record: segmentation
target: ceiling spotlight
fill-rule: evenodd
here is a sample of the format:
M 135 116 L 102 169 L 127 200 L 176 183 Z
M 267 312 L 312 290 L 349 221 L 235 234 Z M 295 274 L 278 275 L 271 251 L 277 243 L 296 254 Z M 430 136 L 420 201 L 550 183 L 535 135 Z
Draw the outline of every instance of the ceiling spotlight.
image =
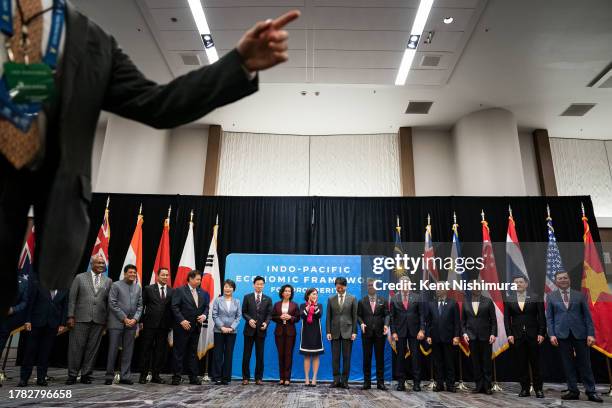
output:
M 412 42 L 414 42 L 418 41 L 419 37 L 420 36 L 414 35 L 413 34 L 410 38 L 411 43 Z
M 409 40 L 408 45 L 407 43 L 407 48 L 413 50 L 417 48 L 419 42 L 420 36 L 421 35 L 412 35 Z
M 445 17 L 443 20 L 444 24 L 452 24 L 454 22 L 454 18 L 452 17 Z

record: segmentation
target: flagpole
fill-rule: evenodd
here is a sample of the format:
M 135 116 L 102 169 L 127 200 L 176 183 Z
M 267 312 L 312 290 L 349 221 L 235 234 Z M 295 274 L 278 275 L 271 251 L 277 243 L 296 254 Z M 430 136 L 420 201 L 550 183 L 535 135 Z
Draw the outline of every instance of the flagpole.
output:
M 493 380 L 492 391 L 500 392 L 504 390 L 503 389 L 499 384 L 497 381 L 496 370 L 496 359 L 493 359 Z
M 609 379 L 610 385 L 608 394 L 608 397 L 612 397 L 612 371 L 610 363 L 610 358 L 608 357 L 606 357 L 607 368 Z
M 465 384 L 463 380 L 462 358 L 462 352 L 460 348 L 458 355 L 459 355 L 459 383 L 457 387 L 457 390 L 464 391 L 469 391 L 468 387 Z
M 107 196 L 106 209 L 107 211 L 109 208 L 110 200 L 110 196 Z
M 193 221 L 194 213 L 193 208 L 190 213 L 190 222 L 192 225 Z

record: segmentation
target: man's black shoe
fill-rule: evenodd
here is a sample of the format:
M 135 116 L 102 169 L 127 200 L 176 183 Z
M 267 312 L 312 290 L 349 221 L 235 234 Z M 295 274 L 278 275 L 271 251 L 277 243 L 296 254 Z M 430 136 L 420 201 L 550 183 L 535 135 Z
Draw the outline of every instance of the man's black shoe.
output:
M 342 386 L 338 383 L 334 382 L 332 382 L 329 387 L 330 388 L 339 388 Z
M 139 384 L 145 384 L 147 383 L 146 374 L 144 375 L 140 375 L 139 380 Z
M 487 395 L 492 395 L 493 392 L 492 391 L 490 388 L 486 388 L 488 389 L 485 389 L 484 393 Z
M 444 386 L 438 385 L 436 385 L 433 390 L 435 392 L 440 392 L 444 391 Z
M 529 397 L 530 395 L 530 391 L 527 389 L 522 389 L 518 395 L 520 397 Z
M 447 391 L 452 393 L 456 393 L 456 389 L 454 385 L 450 385 L 452 386 L 447 386 L 446 389 Z
M 68 378 L 65 383 L 67 385 L 72 385 L 76 384 L 76 377 L 68 377 Z
M 176 375 L 172 377 L 171 385 L 180 385 L 181 383 L 181 377 Z
M 564 400 L 579 400 L 579 392 L 568 391 L 568 392 L 561 396 L 561 399 Z
M 43 386 L 44 387 L 48 386 L 48 382 L 47 381 L 43 379 L 44 380 L 37 380 L 36 384 L 39 386 Z
M 28 386 L 28 382 L 23 380 L 20 380 L 18 384 L 17 383 L 17 387 L 26 387 Z
M 481 393 L 481 389 L 479 388 L 475 388 L 477 389 L 472 390 L 471 393 L 476 394 Z
M 414 384 L 413 387 L 413 391 L 416 392 L 420 392 L 421 390 L 420 384 Z
M 406 391 L 406 388 L 403 382 L 401 383 L 399 383 L 396 388 L 397 391 Z
M 151 383 L 161 384 L 165 384 L 166 382 L 165 380 L 158 376 L 154 376 L 151 380 Z
M 190 378 L 189 383 L 191 385 L 201 385 L 202 383 L 200 379 L 196 377 L 192 378 Z
M 371 389 L 371 384 L 369 383 L 364 383 L 362 387 L 360 388 L 363 390 L 367 390 Z
M 92 384 L 93 380 L 94 379 L 90 376 L 82 376 L 80 382 L 83 384 Z
M 113 384 L 113 380 L 109 379 L 107 379 L 104 384 L 107 385 L 111 385 Z
M 118 382 L 121 384 L 128 385 L 132 385 L 135 383 L 130 379 L 122 379 Z
M 384 383 L 378 383 L 377 385 L 377 389 L 380 390 L 385 391 L 389 389 L 385 386 L 385 384 Z
M 349 385 L 348 382 L 343 382 L 340 386 L 340 387 L 345 389 L 349 389 Z
M 542 390 L 536 390 L 535 393 L 536 397 L 539 398 L 544 398 L 544 394 Z
M 588 394 L 588 400 L 592 402 L 596 402 L 601 403 L 604 401 L 596 394 L 595 393 L 591 394 Z

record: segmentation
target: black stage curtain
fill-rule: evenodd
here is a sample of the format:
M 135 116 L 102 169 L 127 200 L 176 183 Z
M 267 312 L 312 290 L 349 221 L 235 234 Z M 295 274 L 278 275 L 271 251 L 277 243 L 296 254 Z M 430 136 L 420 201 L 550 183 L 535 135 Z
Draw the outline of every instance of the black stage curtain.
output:
M 423 240 L 427 215 L 431 214 L 433 241 L 450 242 L 453 211 L 457 215 L 462 242 L 481 242 L 481 210 L 485 211 L 493 242 L 505 242 L 509 205 L 512 209 L 520 242 L 547 242 L 546 206 L 550 205 L 557 241 L 581 242 L 583 231 L 580 215 L 582 202 L 589 221 L 594 240 L 599 242 L 599 234 L 590 197 L 393 197 L 371 198 L 336 197 L 241 197 L 121 194 L 99 194 L 95 194 L 90 208 L 91 228 L 80 270 L 85 270 L 102 220 L 107 199 L 110 195 L 110 216 L 111 236 L 109 252 L 110 262 L 109 276 L 117 280 L 133 233 L 139 206 L 143 206 L 143 282 L 149 282 L 165 217 L 171 205 L 171 260 L 173 274 L 177 268 L 187 234 L 190 211 L 194 210 L 194 232 L 197 269 L 203 269 L 216 217 L 219 221 L 218 252 L 222 279 L 224 274 L 225 258 L 230 253 L 358 254 L 366 242 L 394 242 L 396 215 L 400 217 L 403 242 L 419 242 Z M 560 382 L 564 380 L 557 352 L 547 343 L 542 349 L 542 367 L 545 381 Z M 513 351 L 509 350 L 496 359 L 498 381 L 514 381 L 519 375 L 511 363 Z M 604 356 L 594 351 L 592 356 L 594 371 L 599 382 L 608 382 Z M 574 288 L 579 289 L 581 281 L 581 260 L 564 259 L 566 265 L 578 265 L 570 271 Z M 55 355 L 65 363 L 66 341 L 59 341 Z M 496 253 L 498 271 L 502 280 L 505 261 L 504 253 Z M 544 282 L 544 276 L 532 281 L 532 289 L 541 294 Z M 464 372 L 467 379 L 471 377 L 469 360 L 464 359 Z M 103 347 L 98 360 L 100 366 L 104 365 L 106 355 Z

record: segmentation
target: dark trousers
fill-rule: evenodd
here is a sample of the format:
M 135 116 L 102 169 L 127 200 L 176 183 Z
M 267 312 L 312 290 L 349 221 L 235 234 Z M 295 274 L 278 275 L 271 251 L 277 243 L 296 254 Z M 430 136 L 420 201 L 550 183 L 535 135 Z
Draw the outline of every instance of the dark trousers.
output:
M 386 341 L 386 337 L 382 336 L 374 336 L 370 337 L 362 336 L 363 360 L 364 383 L 371 384 L 372 358 L 372 351 L 374 348 L 374 354 L 376 361 L 376 377 L 377 383 L 384 383 L 384 349 Z
M 142 333 L 142 339 L 140 347 L 142 347 L 140 366 L 141 368 L 141 375 L 146 375 L 150 369 L 153 377 L 158 377 L 165 364 L 168 346 L 167 343 L 169 329 L 165 328 L 150 328 L 148 329 L 145 327 Z
M 486 390 L 491 388 L 492 384 L 492 345 L 486 340 L 470 340 L 469 344 L 470 348 L 470 353 L 473 366 L 474 378 L 477 390 Z
M 439 342 L 439 343 L 432 343 L 432 350 L 434 362 L 434 377 L 437 385 L 439 386 L 446 385 L 447 389 L 454 388 L 455 378 L 454 363 L 456 356 L 456 348 L 450 343 Z
M 44 381 L 46 377 L 49 362 L 49 358 L 57 333 L 57 327 L 33 327 L 26 339 L 25 346 L 25 351 L 20 371 L 20 377 L 22 381 L 27 382 L 32 374 L 33 366 L 37 365 L 37 381 Z
M 255 380 L 262 380 L 264 371 L 264 351 L 265 337 L 255 336 L 257 335 L 250 336 L 244 335 L 244 351 L 242 363 L 242 372 L 243 380 L 250 380 L 250 363 L 253 345 L 255 345 L 256 355 Z
M 295 336 L 279 335 L 274 337 L 278 353 L 279 365 L 279 372 L 280 380 L 284 380 L 289 381 L 291 378 L 292 363 L 294 346 L 295 344 Z
M 352 341 L 348 339 L 339 338 L 331 341 L 332 351 L 332 366 L 334 383 L 348 383 L 348 380 L 350 372 L 350 364 L 352 348 Z M 340 360 L 342 354 L 342 373 L 340 370 Z
M 514 350 L 514 355 L 516 359 L 518 370 L 520 374 L 519 381 L 523 390 L 529 390 L 533 380 L 534 391 L 542 390 L 542 380 L 540 375 L 539 360 L 539 346 L 536 338 L 531 338 L 523 337 L 514 341 L 516 342 L 512 347 Z M 532 379 L 530 378 L 529 371 L 529 365 L 531 365 L 531 371 Z
M 595 393 L 595 381 L 591 367 L 590 356 L 590 351 L 586 343 L 586 339 L 576 339 L 571 332 L 567 339 L 558 339 L 562 362 L 567 381 L 569 391 L 578 392 L 576 370 L 579 372 L 587 394 L 591 394 Z
M 191 329 L 187 331 L 179 326 L 175 327 L 173 333 L 173 372 L 175 376 L 181 376 L 183 372 L 183 367 L 185 364 L 190 379 L 195 379 L 198 375 L 197 352 L 197 346 L 201 329 L 201 326 L 191 322 Z
M 410 357 L 410 361 L 414 385 L 420 385 L 421 376 L 420 367 L 420 356 L 419 343 L 417 339 L 410 337 L 411 338 L 400 337 L 396 343 L 396 348 L 397 352 L 396 357 L 396 378 L 401 385 L 406 381 L 406 360 L 405 356 L 406 352 L 406 347 L 407 341 L 411 352 Z
M 236 333 L 228 334 L 218 333 L 214 332 L 214 347 L 213 354 L 214 360 L 213 381 L 225 381 L 230 382 L 231 380 L 233 353 L 236 337 Z

